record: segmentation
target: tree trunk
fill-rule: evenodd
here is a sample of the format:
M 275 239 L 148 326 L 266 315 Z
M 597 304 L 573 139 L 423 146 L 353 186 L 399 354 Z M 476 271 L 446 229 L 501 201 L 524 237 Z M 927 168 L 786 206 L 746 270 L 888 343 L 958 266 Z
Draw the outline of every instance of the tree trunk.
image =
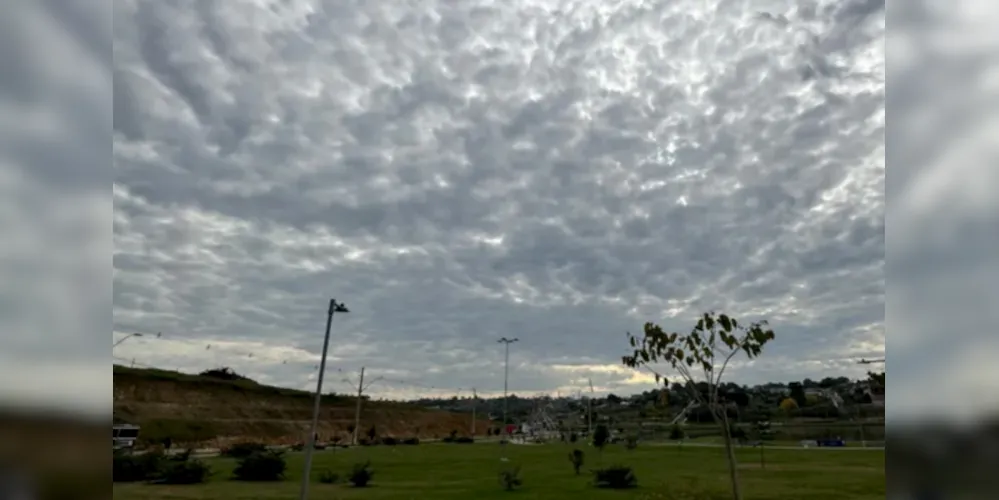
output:
M 738 467 L 730 432 L 729 423 L 727 416 L 727 409 L 723 407 L 720 414 L 721 418 L 721 425 L 723 428 L 723 437 L 726 456 L 728 463 L 732 490 L 733 500 L 742 500 L 742 495 L 740 481 L 737 467 Z M 715 417 L 718 418 L 717 412 Z

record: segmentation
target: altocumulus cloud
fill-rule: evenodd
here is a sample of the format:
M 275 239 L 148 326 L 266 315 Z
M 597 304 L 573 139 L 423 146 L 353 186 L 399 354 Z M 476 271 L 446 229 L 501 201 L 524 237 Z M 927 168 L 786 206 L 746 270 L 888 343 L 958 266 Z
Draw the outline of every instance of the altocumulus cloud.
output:
M 591 376 L 599 390 L 625 393 L 648 388 L 652 381 L 620 368 L 626 332 L 651 319 L 675 329 L 688 328 L 699 311 L 714 309 L 771 321 L 780 338 L 761 361 L 737 366 L 731 378 L 744 383 L 863 373 L 855 361 L 884 353 L 885 14 L 883 1 L 517 1 L 117 1 L 113 5 L 113 334 L 163 332 L 161 338 L 131 338 L 113 352 L 123 362 L 193 370 L 224 364 L 262 381 L 304 388 L 315 375 L 327 299 L 333 295 L 352 310 L 334 320 L 331 367 L 349 373 L 359 369 L 426 387 L 501 390 L 503 356 L 496 338 L 513 335 L 511 388 L 517 393 L 575 391 Z M 370 388 L 375 396 L 404 396 L 427 391 L 387 380 Z M 332 390 L 348 390 L 335 375 Z

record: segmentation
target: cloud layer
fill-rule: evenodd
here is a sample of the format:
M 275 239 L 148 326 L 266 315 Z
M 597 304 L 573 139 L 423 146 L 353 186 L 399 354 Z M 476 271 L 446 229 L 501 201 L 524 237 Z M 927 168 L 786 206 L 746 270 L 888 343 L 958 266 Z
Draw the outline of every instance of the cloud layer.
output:
M 742 2 L 247 2 L 179 1 L 114 3 L 114 331 L 164 332 L 162 339 L 123 343 L 115 355 L 139 363 L 197 368 L 225 362 L 275 383 L 303 386 L 313 373 L 329 296 L 346 302 L 352 312 L 334 321 L 333 367 L 353 371 L 360 367 L 427 386 L 499 389 L 503 360 L 497 337 L 514 336 L 512 385 L 516 391 L 548 391 L 577 385 L 591 373 L 609 390 L 620 390 L 631 374 L 598 368 L 619 363 L 625 333 L 650 320 L 685 329 L 700 310 L 713 308 L 773 322 L 780 339 L 766 359 L 733 375 L 748 382 L 856 372 L 851 360 L 880 353 L 884 345 L 884 11 L 877 2 L 758 3 Z M 760 19 L 759 10 L 786 17 L 787 23 Z M 197 355 L 183 350 L 191 342 L 204 346 Z M 553 365 L 593 366 L 566 371 Z
M 515 1 L 139 1 L 115 0 L 113 28 L 60 2 L 43 2 L 39 15 L 75 39 L 73 63 L 53 64 L 49 81 L 65 81 L 64 95 L 86 105 L 67 126 L 84 145 L 113 103 L 113 328 L 115 339 L 129 332 L 163 332 L 162 338 L 130 338 L 112 354 L 124 362 L 196 370 L 223 363 L 264 382 L 303 387 L 314 377 L 328 298 L 336 297 L 352 310 L 334 320 L 331 369 L 352 373 L 363 366 L 387 379 L 371 387 L 374 395 L 397 396 L 475 387 L 481 394 L 501 390 L 503 358 L 498 336 L 513 336 L 511 387 L 516 392 L 581 390 L 589 376 L 604 391 L 642 390 L 648 382 L 619 367 L 627 332 L 650 320 L 682 330 L 705 308 L 770 320 L 779 338 L 760 362 L 738 366 L 731 377 L 743 383 L 861 373 L 854 360 L 884 354 L 885 24 L 884 1 Z M 82 147 L 54 160 L 41 145 L 26 153 L 21 165 L 93 164 L 87 176 L 34 167 L 8 183 L 12 193 L 31 183 L 73 194 L 73 207 L 101 206 L 107 195 L 92 197 L 107 175 L 98 153 Z M 67 71 L 83 64 L 113 81 L 113 95 L 102 94 L 82 70 Z M 34 337 L 13 353 L 39 351 L 52 341 Z M 81 286 L 74 291 L 97 311 L 101 298 Z M 80 269 L 108 270 L 98 250 Z M 330 376 L 335 391 L 349 389 L 339 376 Z M 24 93 L 48 89 L 20 82 Z

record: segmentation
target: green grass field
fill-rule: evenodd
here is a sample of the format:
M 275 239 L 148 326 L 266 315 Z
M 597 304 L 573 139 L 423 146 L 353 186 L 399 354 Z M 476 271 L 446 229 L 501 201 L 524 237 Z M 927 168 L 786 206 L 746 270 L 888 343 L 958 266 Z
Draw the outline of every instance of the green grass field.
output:
M 503 446 L 496 444 L 455 445 L 426 444 L 417 446 L 377 447 L 318 451 L 314 457 L 310 499 L 449 500 L 516 498 L 525 500 L 592 499 L 705 500 L 730 498 L 727 469 L 722 448 L 659 446 L 648 445 L 631 451 L 612 445 L 601 454 L 589 447 L 581 447 L 586 453 L 586 469 L 617 463 L 634 467 L 640 487 L 626 491 L 598 490 L 591 486 L 591 474 L 574 475 L 568 457 L 571 445 L 506 445 L 507 463 L 521 465 L 524 485 L 513 493 L 502 490 L 497 476 L 502 466 Z M 766 450 L 766 467 L 761 469 L 759 450 L 738 449 L 745 500 L 872 500 L 886 497 L 884 451 L 802 450 Z M 303 461 L 302 453 L 288 453 L 287 479 L 278 483 L 244 483 L 228 480 L 235 461 L 218 458 L 206 459 L 216 473 L 208 484 L 187 486 L 165 486 L 141 484 L 114 484 L 113 493 L 115 500 L 190 499 L 262 500 L 298 498 Z M 318 483 L 319 472 L 327 468 L 344 476 L 353 463 L 370 459 L 375 472 L 371 487 L 358 489 L 345 485 L 330 485 Z

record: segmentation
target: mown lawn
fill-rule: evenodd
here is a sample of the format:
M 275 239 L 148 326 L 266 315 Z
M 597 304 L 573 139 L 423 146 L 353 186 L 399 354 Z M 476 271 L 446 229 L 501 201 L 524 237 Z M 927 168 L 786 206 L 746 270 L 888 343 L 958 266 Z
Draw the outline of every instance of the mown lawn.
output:
M 589 447 L 581 447 L 586 453 L 586 470 L 600 465 L 623 464 L 634 468 L 640 487 L 625 492 L 593 489 L 589 473 L 575 477 L 568 459 L 569 445 L 508 445 L 488 444 L 427 444 L 416 446 L 380 447 L 318 451 L 314 457 L 310 499 L 452 500 L 515 498 L 521 500 L 595 499 L 706 500 L 730 498 L 727 469 L 722 448 L 658 446 L 646 446 L 630 451 L 612 445 L 601 454 Z M 843 500 L 883 499 L 886 495 L 883 450 L 766 450 L 766 467 L 761 469 L 759 452 L 752 449 L 738 450 L 745 500 Z M 141 484 L 114 484 L 113 493 L 115 500 L 164 499 L 235 499 L 257 500 L 298 498 L 303 461 L 302 453 L 289 453 L 287 479 L 278 483 L 244 483 L 228 480 L 235 461 L 218 458 L 206 459 L 216 473 L 208 484 L 185 486 L 165 486 Z M 327 468 L 344 476 L 353 463 L 370 459 L 375 472 L 371 487 L 358 489 L 345 485 L 320 484 L 319 472 Z M 514 492 L 506 492 L 499 486 L 498 471 L 507 464 L 521 465 L 524 486 Z M 509 462 L 500 461 L 505 452 Z

